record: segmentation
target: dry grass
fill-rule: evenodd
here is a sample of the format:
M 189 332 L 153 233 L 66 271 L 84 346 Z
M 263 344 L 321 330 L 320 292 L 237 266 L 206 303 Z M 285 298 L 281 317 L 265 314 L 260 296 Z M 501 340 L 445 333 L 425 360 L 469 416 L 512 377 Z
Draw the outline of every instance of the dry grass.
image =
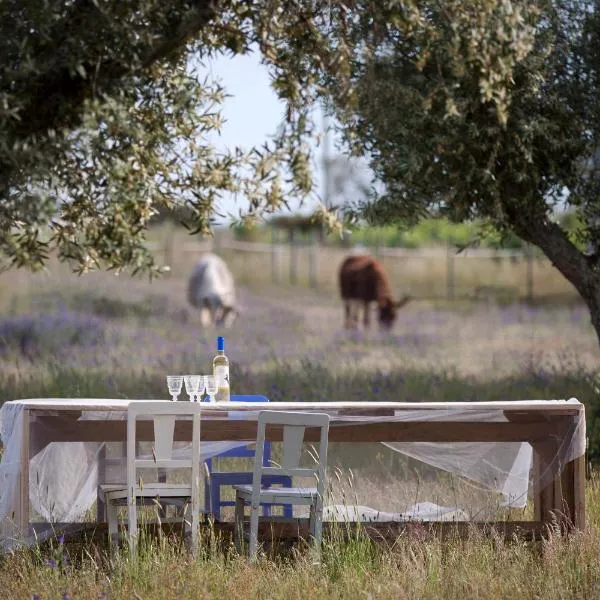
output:
M 0 583 L 5 598 L 30 599 L 35 593 L 43 600 L 64 598 L 96 600 L 102 598 L 130 600 L 135 598 L 175 600 L 206 598 L 379 598 L 440 598 L 461 600 L 465 598 L 508 599 L 567 599 L 597 598 L 600 591 L 600 479 L 595 475 L 587 490 L 589 525 L 587 530 L 567 538 L 551 534 L 546 542 L 531 543 L 515 540 L 507 542 L 474 534 L 469 540 L 444 541 L 423 538 L 417 533 L 399 537 L 394 544 L 382 547 L 358 535 L 343 543 L 335 539 L 325 540 L 322 565 L 312 565 L 311 555 L 301 548 L 287 557 L 263 560 L 254 566 L 235 554 L 219 552 L 208 543 L 202 556 L 193 559 L 167 540 L 155 540 L 147 545 L 136 562 L 130 562 L 125 554 L 111 560 L 95 546 L 62 546 L 56 543 L 53 549 L 43 549 L 5 557 L 0 570 Z

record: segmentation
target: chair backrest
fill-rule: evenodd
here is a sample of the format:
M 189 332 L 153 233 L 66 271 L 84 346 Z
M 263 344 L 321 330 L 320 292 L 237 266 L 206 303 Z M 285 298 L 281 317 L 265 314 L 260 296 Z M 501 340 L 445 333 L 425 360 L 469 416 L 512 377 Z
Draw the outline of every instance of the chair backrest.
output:
M 330 419 L 329 415 L 324 413 L 314 413 L 279 411 L 260 411 L 258 419 L 256 451 L 253 478 L 253 500 L 253 506 L 258 497 L 262 475 L 271 475 L 298 476 L 302 477 L 311 476 L 317 478 L 317 487 L 321 500 L 323 496 L 327 458 L 328 436 Z M 266 428 L 268 424 L 283 427 L 283 456 L 281 465 L 263 465 L 263 451 L 265 444 Z M 300 462 L 304 440 L 305 431 L 307 427 L 320 429 L 318 454 L 315 458 L 316 465 L 312 467 L 300 467 Z
M 130 492 L 137 486 L 136 477 L 138 469 L 171 469 L 192 468 L 192 481 L 196 483 L 199 479 L 200 453 L 200 405 L 191 402 L 155 401 L 132 401 L 128 408 L 127 431 L 127 475 L 128 491 Z M 191 417 L 192 425 L 192 449 L 189 458 L 172 458 L 175 429 L 175 420 Z M 144 421 L 151 421 L 153 426 L 153 442 L 152 458 L 141 458 L 136 455 L 138 422 L 139 417 L 146 417 Z
M 237 447 L 224 452 L 212 458 L 223 458 L 227 457 L 244 458 L 254 458 L 255 454 L 254 443 L 252 447 L 246 446 Z M 268 397 L 261 395 L 231 395 L 231 401 L 236 402 L 262 402 L 266 403 L 270 402 Z M 269 465 L 271 456 L 271 448 L 269 442 L 265 446 L 263 458 L 263 463 L 266 467 Z M 206 464 L 209 471 L 212 471 L 212 461 L 210 458 L 206 460 Z

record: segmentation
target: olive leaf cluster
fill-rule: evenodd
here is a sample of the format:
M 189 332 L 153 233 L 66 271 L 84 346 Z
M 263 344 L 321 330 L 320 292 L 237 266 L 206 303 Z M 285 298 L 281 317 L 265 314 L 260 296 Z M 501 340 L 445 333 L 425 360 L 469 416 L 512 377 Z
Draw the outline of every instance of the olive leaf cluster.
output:
M 289 197 L 305 198 L 312 190 L 308 139 L 312 134 L 309 104 L 302 90 L 308 89 L 306 73 L 295 72 L 295 57 L 281 52 L 280 39 L 310 40 L 315 18 L 328 7 L 280 0 L 265 2 L 210 0 L 174 0 L 166 3 L 155 0 L 6 0 L 0 7 L 0 266 L 43 267 L 54 253 L 81 272 L 97 268 L 125 269 L 155 273 L 159 270 L 145 244 L 148 225 L 160 209 L 185 206 L 190 231 L 208 233 L 223 194 L 236 194 L 243 206 L 241 216 L 250 219 L 281 208 Z M 242 54 L 258 46 L 271 68 L 274 88 L 288 107 L 280 131 L 260 148 L 234 148 L 219 152 L 210 141 L 222 125 L 221 107 L 226 91 L 200 76 L 202 61 L 221 53 Z

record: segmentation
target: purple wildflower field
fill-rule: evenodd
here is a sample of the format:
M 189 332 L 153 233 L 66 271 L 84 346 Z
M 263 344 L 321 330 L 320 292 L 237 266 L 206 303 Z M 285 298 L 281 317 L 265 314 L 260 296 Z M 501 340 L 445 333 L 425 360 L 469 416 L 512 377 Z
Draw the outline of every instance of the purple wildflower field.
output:
M 487 303 L 444 305 L 414 301 L 403 309 L 391 334 L 349 332 L 342 329 L 342 308 L 337 296 L 300 288 L 265 286 L 239 289 L 240 317 L 231 329 L 226 331 L 227 353 L 235 367 L 250 375 L 271 371 L 278 366 L 300 371 L 307 362 L 341 379 L 347 372 L 374 377 L 409 370 L 431 375 L 450 372 L 484 382 L 510 376 L 548 372 L 594 371 L 598 363 L 598 346 L 585 306 L 534 308 L 519 304 L 501 306 Z M 76 278 L 59 268 L 54 274 L 19 276 L 13 285 L 10 272 L 0 279 L 2 305 L 0 315 L 0 364 L 10 372 L 36 370 L 57 362 L 74 368 L 131 370 L 157 376 L 184 368 L 208 369 L 217 332 L 201 329 L 197 312 L 185 303 L 185 278 L 172 278 L 151 282 L 97 273 Z

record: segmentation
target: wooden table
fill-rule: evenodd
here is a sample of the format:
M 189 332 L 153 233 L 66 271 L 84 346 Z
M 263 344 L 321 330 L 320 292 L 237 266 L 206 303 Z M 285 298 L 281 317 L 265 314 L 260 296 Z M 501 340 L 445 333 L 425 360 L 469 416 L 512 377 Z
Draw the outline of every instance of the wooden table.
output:
M 246 410 L 253 414 L 261 410 L 324 411 L 332 416 L 329 440 L 335 442 L 529 442 L 534 450 L 534 467 L 538 473 L 548 468 L 559 449 L 576 435 L 585 437 L 583 405 L 575 402 L 394 403 L 368 402 L 362 403 L 283 402 L 279 403 L 232 403 L 228 405 L 209 405 L 202 414 L 201 440 L 236 440 L 253 441 L 256 437 L 256 420 L 243 418 Z M 18 401 L 23 406 L 21 464 L 18 489 L 16 521 L 24 531 L 29 531 L 29 458 L 52 442 L 101 442 L 122 441 L 126 439 L 126 410 L 130 400 L 79 399 L 34 399 Z M 545 486 L 534 489 L 535 521 L 548 524 L 557 517 L 569 528 L 583 529 L 585 522 L 584 486 L 585 482 L 585 455 L 581 454 L 570 461 Z M 403 411 L 426 411 L 426 416 L 442 414 L 442 420 L 400 421 L 392 419 Z M 84 411 L 120 412 L 120 420 L 92 419 L 78 420 Z M 474 416 L 461 421 L 443 420 L 448 411 L 471 411 Z M 175 434 L 177 440 L 190 440 L 190 428 L 185 422 L 177 422 Z M 495 422 L 482 420 L 478 415 L 485 410 L 499 411 L 507 420 Z M 151 423 L 138 423 L 138 437 L 151 440 Z M 268 431 L 267 436 L 271 441 L 281 441 L 281 431 L 275 428 Z M 313 431 L 307 430 L 305 440 L 314 441 Z

